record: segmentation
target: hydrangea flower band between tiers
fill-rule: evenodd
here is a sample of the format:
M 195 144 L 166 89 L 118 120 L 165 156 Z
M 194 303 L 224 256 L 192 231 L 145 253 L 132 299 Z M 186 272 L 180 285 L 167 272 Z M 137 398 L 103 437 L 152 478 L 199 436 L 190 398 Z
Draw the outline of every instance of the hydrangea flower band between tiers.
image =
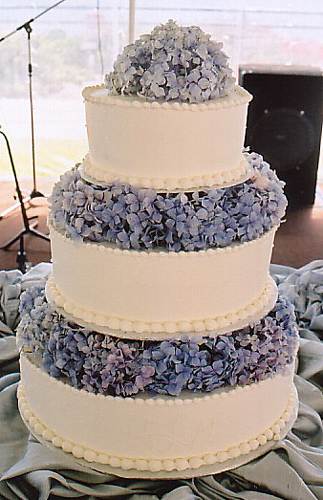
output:
M 227 57 L 222 50 L 222 44 L 211 40 L 209 35 L 196 26 L 183 27 L 170 20 L 166 24 L 155 27 L 150 34 L 143 35 L 133 43 L 125 47 L 115 62 L 113 71 L 106 76 L 106 86 L 112 95 L 137 95 L 153 100 L 175 100 L 183 102 L 197 103 L 221 97 L 229 94 L 234 89 L 234 79 L 232 75 L 232 71 L 227 62 Z
M 191 251 L 228 246 L 235 242 L 244 242 L 256 239 L 267 231 L 278 225 L 285 212 L 287 201 L 283 191 L 283 185 L 261 156 L 255 153 L 244 153 L 253 170 L 253 176 L 245 182 L 231 187 L 188 193 L 159 193 L 151 189 L 142 189 L 126 184 L 115 182 L 104 186 L 91 184 L 83 180 L 77 168 L 65 173 L 54 187 L 50 200 L 51 206 L 50 221 L 57 230 L 72 238 L 88 241 L 113 243 L 123 249 L 149 249 L 158 247 L 173 251 Z
M 149 341 L 127 340 L 86 330 L 78 325 L 70 323 L 56 312 L 47 302 L 42 288 L 36 287 L 27 290 L 22 296 L 20 308 L 21 320 L 18 330 L 19 345 L 37 356 L 45 370 L 52 376 L 65 379 L 72 386 L 92 392 L 108 395 L 132 396 L 140 392 L 176 396 L 185 390 L 196 392 L 209 392 L 221 387 L 249 384 L 265 379 L 277 373 L 282 373 L 293 361 L 298 344 L 298 337 L 294 314 L 292 305 L 283 297 L 279 298 L 274 308 L 267 316 L 250 326 L 227 335 L 189 339 L 185 337 L 179 340 Z

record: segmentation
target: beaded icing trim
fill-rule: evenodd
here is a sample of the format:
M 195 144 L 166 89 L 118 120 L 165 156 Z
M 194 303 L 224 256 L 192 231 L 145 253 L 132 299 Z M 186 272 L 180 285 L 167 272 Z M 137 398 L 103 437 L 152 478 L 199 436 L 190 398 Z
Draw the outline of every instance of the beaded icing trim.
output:
M 58 435 L 41 422 L 39 418 L 35 415 L 27 400 L 22 383 L 19 383 L 17 394 L 19 405 L 19 409 L 24 419 L 35 434 L 52 443 L 55 447 L 63 449 L 63 451 L 70 453 L 76 458 L 82 458 L 91 463 L 95 462 L 108 465 L 126 470 L 134 469 L 139 470 L 156 472 L 165 470 L 170 471 L 174 470 L 181 471 L 188 469 L 197 469 L 201 466 L 224 462 L 232 458 L 247 454 L 272 440 L 278 441 L 284 437 L 286 425 L 292 420 L 296 418 L 297 396 L 294 386 L 292 389 L 286 408 L 281 417 L 262 433 L 254 438 L 245 442 L 237 444 L 237 446 L 212 454 L 205 454 L 201 456 L 187 457 L 169 458 L 161 460 L 114 456 L 99 452 L 93 449 L 85 448 Z
M 95 184 L 101 184 L 114 182 L 117 178 L 121 183 L 128 183 L 134 186 L 150 188 L 167 192 L 174 192 L 175 190 L 184 189 L 190 191 L 202 190 L 204 186 L 211 186 L 214 188 L 225 188 L 246 181 L 252 175 L 252 171 L 247 161 L 243 157 L 238 167 L 233 169 L 213 172 L 215 173 L 188 177 L 174 177 L 170 178 L 144 177 L 140 177 L 124 175 L 114 171 L 109 168 L 93 164 L 88 154 L 83 161 L 80 170 L 81 176 L 86 181 Z
M 274 309 L 265 317 L 246 328 L 232 332 L 226 335 L 216 335 L 195 337 L 182 335 L 178 340 L 173 338 L 163 341 L 122 339 L 118 336 L 104 335 L 92 330 L 87 330 L 67 319 L 47 303 L 43 289 L 36 287 L 28 290 L 21 296 L 21 320 L 17 330 L 18 346 L 25 352 L 30 352 L 49 375 L 66 381 L 71 386 L 108 397 L 109 395 L 127 397 L 145 392 L 177 396 L 184 391 L 195 393 L 211 392 L 220 387 L 245 386 L 265 379 L 289 369 L 298 347 L 298 335 L 292 305 L 283 297 L 279 297 Z
M 51 198 L 50 220 L 54 228 L 71 238 L 100 243 L 114 243 L 121 248 L 134 250 L 160 248 L 175 252 L 184 251 L 188 252 L 214 248 L 230 247 L 232 244 L 254 240 L 279 224 L 285 212 L 287 201 L 283 191 L 283 185 L 259 154 L 254 153 L 244 155 L 253 173 L 252 177 L 245 182 L 235 186 L 219 189 L 208 188 L 203 191 L 170 193 L 160 193 L 148 188 L 139 189 L 129 184 L 116 183 L 100 185 L 88 183 L 81 177 L 80 169 L 76 168 L 64 174 L 54 187 Z
M 265 286 L 258 297 L 244 307 L 234 312 L 212 318 L 186 321 L 166 321 L 162 322 L 140 321 L 129 318 L 114 317 L 102 314 L 86 309 L 71 299 L 65 296 L 55 283 L 52 275 L 48 280 L 46 286 L 46 295 L 49 301 L 69 314 L 77 321 L 78 319 L 87 323 L 94 324 L 98 327 L 105 327 L 120 332 L 120 337 L 124 331 L 124 336 L 128 338 L 138 338 L 163 338 L 166 334 L 187 333 L 200 335 L 201 332 L 220 331 L 224 328 L 232 328 L 237 323 L 245 326 L 250 323 L 255 316 L 258 319 L 262 312 L 267 313 L 273 306 L 277 297 L 277 288 L 273 280 L 269 276 Z
M 85 87 L 82 92 L 83 98 L 90 103 L 114 106 L 129 107 L 155 109 L 160 109 L 172 111 L 187 111 L 191 112 L 200 111 L 208 111 L 216 109 L 223 109 L 249 103 L 252 99 L 252 95 L 246 90 L 240 86 L 236 86 L 231 94 L 220 98 L 199 103 L 191 103 L 168 101 L 151 101 L 139 96 L 130 96 L 111 95 L 103 83 L 99 85 Z

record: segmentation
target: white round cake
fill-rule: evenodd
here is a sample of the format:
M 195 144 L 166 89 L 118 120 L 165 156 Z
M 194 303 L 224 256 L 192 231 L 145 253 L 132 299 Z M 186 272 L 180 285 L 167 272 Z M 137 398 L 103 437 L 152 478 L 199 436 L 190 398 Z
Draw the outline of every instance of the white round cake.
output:
M 259 154 L 243 151 L 247 109 L 252 95 L 236 85 L 221 44 L 214 41 L 198 27 L 180 27 L 171 20 L 124 48 L 104 84 L 84 89 L 89 153 L 81 164 L 64 174 L 54 187 L 49 215 L 53 268 L 45 288 L 32 288 L 23 293 L 17 338 L 21 353 L 21 379 L 18 394 L 20 412 L 32 433 L 43 443 L 57 448 L 94 468 L 106 466 L 108 471 L 126 477 L 191 477 L 218 472 L 242 464 L 266 452 L 289 431 L 296 417 L 297 396 L 293 382 L 298 336 L 293 307 L 279 292 L 268 272 L 275 233 L 284 215 L 287 203 L 281 182 Z
M 200 186 L 216 185 L 223 186 L 236 184 L 247 179 L 250 170 L 242 154 L 248 102 L 253 98 L 247 91 L 240 87 L 236 87 L 231 95 L 212 101 L 196 104 L 169 102 L 143 101 L 137 98 L 121 96 L 112 96 L 104 86 L 86 87 L 83 93 L 85 104 L 89 149 L 89 154 L 83 163 L 84 174 L 101 182 L 109 182 L 117 179 L 142 187 L 171 190 L 178 189 L 190 189 Z M 194 140 L 199 135 L 199 141 Z

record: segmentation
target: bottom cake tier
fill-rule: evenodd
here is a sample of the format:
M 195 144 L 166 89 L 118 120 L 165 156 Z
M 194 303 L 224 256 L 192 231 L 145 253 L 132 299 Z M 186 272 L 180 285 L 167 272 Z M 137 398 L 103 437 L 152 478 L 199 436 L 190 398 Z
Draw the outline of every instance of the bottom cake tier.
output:
M 190 477 L 213 473 L 240 465 L 265 452 L 287 433 L 296 417 L 297 397 L 293 383 L 294 362 L 298 344 L 298 335 L 292 306 L 284 297 L 279 297 L 273 309 L 263 318 L 245 328 L 223 335 L 213 332 L 213 336 L 204 336 L 198 339 L 186 336 L 160 341 L 121 339 L 116 335 L 105 335 L 86 329 L 64 317 L 46 299 L 43 288 L 36 287 L 23 293 L 20 307 L 21 319 L 17 332 L 18 344 L 21 350 L 21 381 L 18 393 L 20 411 L 29 429 L 40 441 L 73 455 L 77 460 L 125 477 Z
M 208 465 L 220 463 L 248 454 L 271 441 L 282 439 L 296 416 L 297 397 L 293 383 L 293 364 L 289 365 L 283 374 L 278 374 L 256 383 L 239 387 L 217 389 L 210 394 L 184 392 L 176 398 L 167 396 L 143 394 L 131 399 L 90 393 L 82 389 L 77 389 L 62 381 L 54 378 L 41 369 L 29 355 L 21 354 L 21 381 L 18 393 L 19 407 L 24 419 L 36 435 L 80 459 L 108 465 L 119 470 L 149 471 L 153 472 L 194 470 L 198 476 L 198 469 Z

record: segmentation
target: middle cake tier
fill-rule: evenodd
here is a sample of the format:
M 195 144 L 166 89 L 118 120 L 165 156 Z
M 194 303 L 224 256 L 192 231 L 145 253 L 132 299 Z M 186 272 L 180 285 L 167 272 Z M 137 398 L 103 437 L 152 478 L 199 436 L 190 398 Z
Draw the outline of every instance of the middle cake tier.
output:
M 51 239 L 53 259 L 53 273 L 47 285 L 47 297 L 59 309 L 82 324 L 94 326 L 100 331 L 118 330 L 121 336 L 140 338 L 159 339 L 178 332 L 197 333 L 214 330 L 220 333 L 243 327 L 265 315 L 273 307 L 277 297 L 276 285 L 269 276 L 268 271 L 276 226 L 255 240 L 220 248 L 212 248 L 195 252 L 170 252 L 163 250 L 138 251 L 121 249 L 112 244 L 88 242 L 67 237 L 51 226 Z

